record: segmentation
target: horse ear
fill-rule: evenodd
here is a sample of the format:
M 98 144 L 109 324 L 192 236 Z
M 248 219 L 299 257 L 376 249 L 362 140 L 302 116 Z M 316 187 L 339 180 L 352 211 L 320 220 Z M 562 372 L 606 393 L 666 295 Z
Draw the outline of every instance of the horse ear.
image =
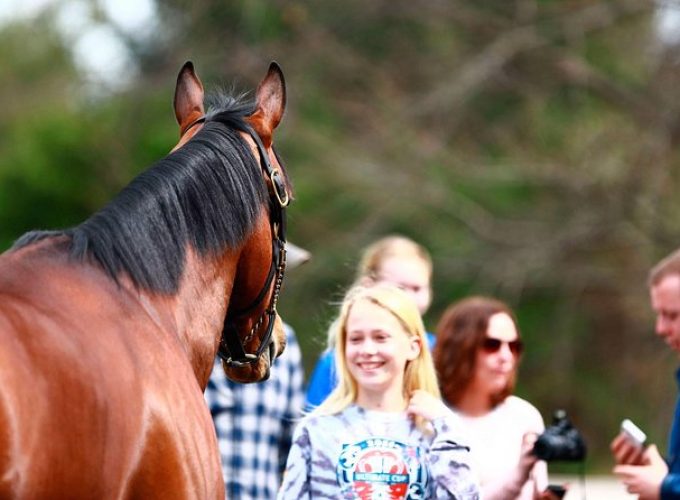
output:
M 178 74 L 174 99 L 174 105 L 175 115 L 180 128 L 180 136 L 186 131 L 186 127 L 204 114 L 204 107 L 203 103 L 204 93 L 203 85 L 194 70 L 193 62 L 187 60 Z
M 267 75 L 264 78 L 259 84 L 256 91 L 256 110 L 251 117 L 251 121 L 266 146 L 271 145 L 271 137 L 273 130 L 277 127 L 281 120 L 285 109 L 286 101 L 286 95 L 285 82 L 282 70 L 276 62 L 271 62 Z

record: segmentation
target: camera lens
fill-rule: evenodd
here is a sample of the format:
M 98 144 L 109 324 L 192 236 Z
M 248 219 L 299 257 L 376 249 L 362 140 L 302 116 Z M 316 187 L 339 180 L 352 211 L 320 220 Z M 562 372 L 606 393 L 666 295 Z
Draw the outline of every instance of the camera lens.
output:
M 564 411 L 560 410 L 555 413 L 552 425 L 545 430 L 537 439 L 532 452 L 536 456 L 541 460 L 550 461 L 560 460 L 565 461 L 575 461 L 584 460 L 586 453 L 586 449 L 584 441 L 577 429 L 573 427 L 567 418 Z

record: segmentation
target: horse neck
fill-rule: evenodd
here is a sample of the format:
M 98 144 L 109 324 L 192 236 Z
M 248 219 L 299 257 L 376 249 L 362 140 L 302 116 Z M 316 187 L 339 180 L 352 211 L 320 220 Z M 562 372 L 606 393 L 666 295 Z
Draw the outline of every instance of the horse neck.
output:
M 205 388 L 212 368 L 223 327 L 223 323 L 233 284 L 238 256 L 237 251 L 227 251 L 223 256 L 212 258 L 199 256 L 193 249 L 187 248 L 184 270 L 178 291 L 174 296 L 166 297 L 142 295 L 142 304 L 163 330 L 172 332 L 180 343 L 187 356 L 201 388 Z

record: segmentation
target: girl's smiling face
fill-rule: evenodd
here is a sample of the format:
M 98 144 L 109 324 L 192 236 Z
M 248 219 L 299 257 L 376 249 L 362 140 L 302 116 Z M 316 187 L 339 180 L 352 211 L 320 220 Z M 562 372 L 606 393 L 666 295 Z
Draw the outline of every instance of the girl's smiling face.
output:
M 357 403 L 361 405 L 368 400 L 373 401 L 382 400 L 386 397 L 386 406 L 397 407 L 405 403 L 403 391 L 404 381 L 404 373 L 407 362 L 416 358 L 420 351 L 420 344 L 417 337 L 409 336 L 401 322 L 389 311 L 377 304 L 368 300 L 358 300 L 351 308 L 347 317 L 346 325 L 345 356 L 348 370 L 357 384 Z

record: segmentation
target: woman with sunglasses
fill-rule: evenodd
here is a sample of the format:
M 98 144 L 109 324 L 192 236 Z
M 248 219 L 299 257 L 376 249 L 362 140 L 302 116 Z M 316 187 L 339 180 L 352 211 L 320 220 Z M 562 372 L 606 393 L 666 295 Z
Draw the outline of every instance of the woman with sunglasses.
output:
M 512 311 L 501 301 L 484 297 L 471 297 L 451 305 L 442 316 L 436 329 L 437 341 L 433 354 L 443 398 L 461 418 L 464 434 L 471 447 L 472 464 L 479 478 L 483 499 L 488 500 L 525 500 L 558 498 L 547 490 L 547 463 L 538 460 L 531 452 L 535 439 L 545 429 L 541 414 L 532 404 L 512 394 L 523 346 Z

